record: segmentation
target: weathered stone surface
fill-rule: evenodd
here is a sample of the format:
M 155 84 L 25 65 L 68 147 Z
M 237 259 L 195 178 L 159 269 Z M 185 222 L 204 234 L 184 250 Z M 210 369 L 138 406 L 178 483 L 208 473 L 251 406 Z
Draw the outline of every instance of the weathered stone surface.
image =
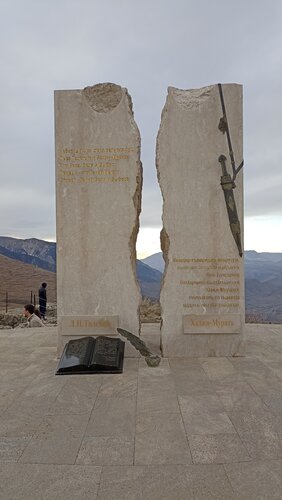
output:
M 161 294 L 162 319 L 162 345 L 165 356 L 228 356 L 242 353 L 242 345 L 244 317 L 244 290 L 243 261 L 231 230 L 226 201 L 234 207 L 235 200 L 243 237 L 243 202 L 242 170 L 236 175 L 236 189 L 231 189 L 231 201 L 221 187 L 224 172 L 218 159 L 223 154 L 226 158 L 227 174 L 232 174 L 232 170 L 226 133 L 222 133 L 222 109 L 218 85 L 213 85 L 202 89 L 190 90 L 169 89 L 157 141 L 157 171 L 163 198 L 163 228 L 161 234 L 162 251 L 166 264 Z M 242 162 L 242 86 L 234 84 L 227 84 L 222 86 L 236 167 Z
M 84 324 L 90 321 L 92 328 L 85 328 L 85 335 L 113 334 L 113 326 L 119 325 L 138 334 L 140 329 L 139 316 L 140 293 L 136 278 L 135 266 L 136 256 L 135 246 L 139 225 L 139 218 L 141 203 L 142 169 L 140 161 L 140 139 L 139 132 L 133 117 L 131 99 L 126 89 L 112 83 L 105 83 L 79 90 L 55 91 L 56 149 L 57 218 L 57 284 L 59 339 L 59 353 L 72 335 L 84 335 L 84 326 L 80 328 L 77 320 Z M 68 317 L 77 327 L 72 329 L 68 323 Z M 109 323 L 109 329 L 105 328 L 105 323 Z M 101 317 L 104 322 L 101 328 Z

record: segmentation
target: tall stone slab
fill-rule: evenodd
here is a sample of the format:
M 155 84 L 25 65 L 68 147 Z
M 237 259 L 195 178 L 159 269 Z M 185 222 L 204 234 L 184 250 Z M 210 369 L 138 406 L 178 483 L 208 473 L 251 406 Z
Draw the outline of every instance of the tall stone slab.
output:
M 158 177 L 163 197 L 163 228 L 161 234 L 161 244 L 166 265 L 161 292 L 162 324 L 161 336 L 164 355 L 173 356 L 232 356 L 243 352 L 243 328 L 245 319 L 244 302 L 244 273 L 239 238 L 243 248 L 243 169 L 238 168 L 243 159 L 242 142 L 242 86 L 234 84 L 227 84 L 220 86 L 214 85 L 194 90 L 181 90 L 169 87 L 157 141 L 157 154 L 156 158 Z M 226 115 L 236 169 L 234 185 L 229 143 L 224 110 Z
M 138 231 L 141 202 L 142 168 L 140 161 L 140 136 L 133 115 L 131 99 L 126 89 L 111 83 L 105 83 L 79 90 L 55 90 L 56 170 L 57 234 L 57 292 L 58 308 L 59 354 L 67 340 L 85 335 L 115 335 L 118 326 L 138 334 L 140 329 L 139 316 L 140 293 L 136 278 L 136 255 L 135 246 Z

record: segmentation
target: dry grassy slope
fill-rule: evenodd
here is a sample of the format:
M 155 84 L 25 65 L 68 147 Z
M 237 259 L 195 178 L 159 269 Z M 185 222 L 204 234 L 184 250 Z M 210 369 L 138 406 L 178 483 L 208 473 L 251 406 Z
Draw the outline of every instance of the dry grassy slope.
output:
M 49 303 L 56 302 L 56 274 L 16 260 L 0 255 L 0 311 L 3 311 L 5 304 L 5 298 L 6 292 L 8 290 L 10 307 L 30 302 L 31 291 L 36 294 L 36 297 L 38 301 L 38 290 L 41 283 L 45 281 L 47 284 L 47 299 Z

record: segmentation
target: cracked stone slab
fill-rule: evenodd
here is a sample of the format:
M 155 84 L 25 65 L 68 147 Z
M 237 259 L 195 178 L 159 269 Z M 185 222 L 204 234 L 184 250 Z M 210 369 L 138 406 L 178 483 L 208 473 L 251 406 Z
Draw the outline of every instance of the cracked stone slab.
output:
M 141 209 L 142 167 L 140 160 L 140 135 L 133 116 L 131 99 L 126 89 L 112 83 L 103 83 L 77 90 L 55 90 L 56 158 L 57 227 L 57 280 L 59 343 L 59 353 L 66 342 L 77 335 L 116 335 L 116 327 L 121 326 L 139 335 L 140 331 L 139 314 L 139 307 L 141 296 L 136 277 L 136 240 L 139 228 L 139 216 Z
M 230 187 L 228 200 L 222 188 L 226 179 L 219 160 L 220 155 L 225 155 L 227 172 L 232 178 L 232 169 L 226 132 L 218 126 L 223 115 L 218 84 L 199 89 L 183 90 L 169 87 L 157 140 L 156 161 L 158 178 L 163 198 L 163 227 L 161 233 L 161 244 L 165 266 L 160 298 L 162 313 L 161 337 L 164 356 L 183 357 L 233 356 L 243 353 L 244 295 L 243 259 L 240 255 L 232 232 L 227 209 L 236 206 L 243 236 L 243 190 L 242 169 L 238 172 L 234 190 Z M 234 84 L 226 84 L 222 86 L 236 167 L 242 162 L 242 86 Z

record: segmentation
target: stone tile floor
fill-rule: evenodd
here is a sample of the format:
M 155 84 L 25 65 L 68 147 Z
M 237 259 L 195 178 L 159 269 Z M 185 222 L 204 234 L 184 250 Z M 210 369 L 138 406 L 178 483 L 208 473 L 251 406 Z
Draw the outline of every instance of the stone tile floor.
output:
M 1 330 L 0 335 L 0 500 L 105 500 L 278 499 L 282 499 L 282 325 L 246 325 L 246 356 L 238 358 L 195 358 L 163 359 L 158 368 L 149 368 L 142 358 L 125 358 L 124 374 L 106 375 L 54 376 L 58 361 L 56 357 L 56 328 Z M 156 351 L 159 335 L 156 325 L 143 325 L 142 335 Z

